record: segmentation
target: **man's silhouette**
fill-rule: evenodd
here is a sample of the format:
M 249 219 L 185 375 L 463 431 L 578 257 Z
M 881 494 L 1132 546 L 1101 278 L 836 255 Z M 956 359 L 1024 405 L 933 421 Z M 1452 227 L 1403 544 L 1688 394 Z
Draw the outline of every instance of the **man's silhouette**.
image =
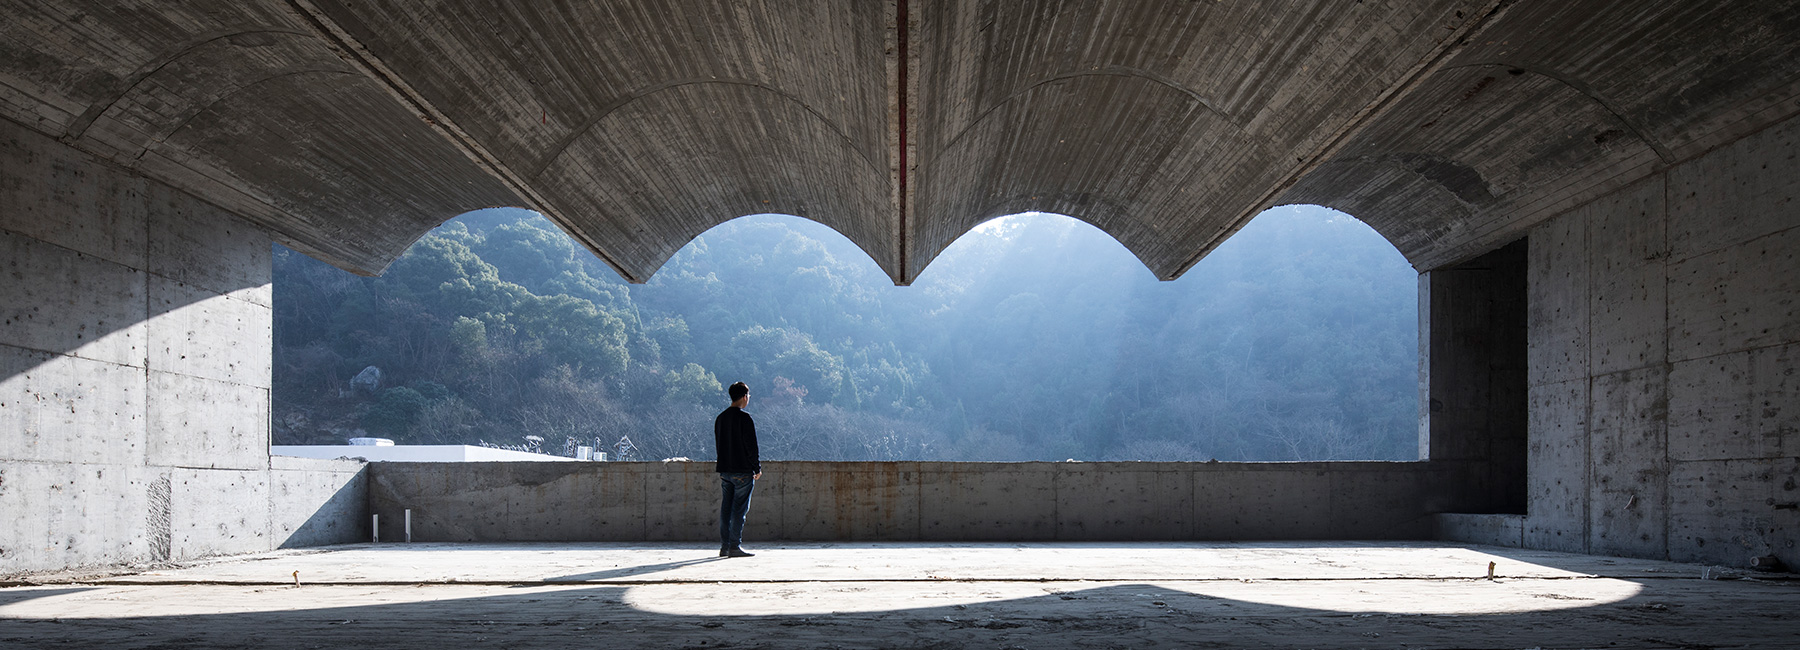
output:
M 749 557 L 753 555 L 741 549 L 742 534 L 755 481 L 761 477 L 759 452 L 754 422 L 750 415 L 742 410 L 747 405 L 749 389 L 742 381 L 729 386 L 728 394 L 733 402 L 715 418 L 716 470 L 720 474 L 722 489 L 722 500 L 720 510 L 721 557 Z

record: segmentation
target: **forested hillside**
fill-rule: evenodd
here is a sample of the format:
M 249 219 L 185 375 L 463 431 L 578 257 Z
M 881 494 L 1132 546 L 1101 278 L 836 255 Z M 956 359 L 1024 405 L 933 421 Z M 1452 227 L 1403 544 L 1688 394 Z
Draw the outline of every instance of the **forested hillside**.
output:
M 1315 206 L 1267 211 L 1176 282 L 1159 282 L 1120 245 L 1090 225 L 1052 215 L 1027 215 L 991 222 L 953 244 L 912 287 L 894 287 L 863 252 L 824 226 L 793 217 L 753 216 L 722 224 L 683 248 L 646 285 L 630 286 L 535 212 L 485 209 L 453 220 L 419 241 L 380 278 L 359 278 L 278 246 L 275 252 L 275 444 L 338 444 L 361 432 L 413 444 L 488 444 L 566 454 L 578 443 L 608 450 L 628 435 L 642 458 L 711 458 L 711 419 L 726 401 L 721 384 L 748 382 L 765 458 L 837 460 L 1210 460 L 1405 459 L 1416 458 L 1416 275 L 1397 252 L 1364 224 Z

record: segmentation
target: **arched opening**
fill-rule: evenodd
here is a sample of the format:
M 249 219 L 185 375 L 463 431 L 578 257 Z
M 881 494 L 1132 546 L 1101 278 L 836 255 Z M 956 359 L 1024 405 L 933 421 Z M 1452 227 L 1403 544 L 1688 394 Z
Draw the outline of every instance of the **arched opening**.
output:
M 514 207 L 472 211 L 447 221 L 420 239 L 379 278 L 359 278 L 280 246 L 276 251 L 274 442 L 278 447 L 342 445 L 348 438 L 379 437 L 405 445 L 470 445 L 513 452 L 569 456 L 582 446 L 629 460 L 711 456 L 707 425 L 724 393 L 714 367 L 761 378 L 760 397 L 834 418 L 837 404 L 856 404 L 841 329 L 861 316 L 808 297 L 842 298 L 846 287 L 886 286 L 888 277 L 861 249 L 829 227 L 798 217 L 758 214 L 725 222 L 693 239 L 647 285 L 634 287 L 540 214 Z M 905 363 L 893 355 L 880 369 L 904 375 Z M 840 343 L 828 353 L 819 346 L 826 338 Z M 853 449 L 833 457 L 861 457 Z
M 1397 250 L 1371 228 L 1346 214 L 1316 206 L 1285 206 L 1265 211 L 1176 282 L 1159 282 L 1132 254 L 1100 229 L 1066 216 L 1030 213 L 990 220 L 956 241 L 920 277 L 920 289 L 958 296 L 965 317 L 947 325 L 961 330 L 944 334 L 953 353 L 938 356 L 955 365 L 940 376 L 965 410 L 987 414 L 978 426 L 1026 438 L 1084 459 L 1185 461 L 1234 460 L 1417 459 L 1417 276 Z
M 609 452 L 628 437 L 639 459 L 711 456 L 706 424 L 723 402 L 721 385 L 740 380 L 752 384 L 769 458 L 803 460 L 1266 460 L 1417 459 L 1416 275 L 1381 236 L 1346 214 L 1314 206 L 1283 206 L 1260 215 L 1178 281 L 1160 283 L 1131 252 L 1096 227 L 1062 215 L 1028 213 L 989 220 L 958 239 L 909 287 L 897 287 L 857 245 L 824 224 L 786 215 L 751 215 L 720 224 L 689 241 L 643 286 L 630 286 L 537 213 L 514 209 L 481 210 L 453 219 L 422 239 L 381 278 L 355 278 L 298 255 L 276 255 L 276 443 L 332 443 L 363 434 L 416 444 L 484 444 L 559 455 L 583 445 Z M 370 366 L 380 368 L 380 384 L 352 380 Z

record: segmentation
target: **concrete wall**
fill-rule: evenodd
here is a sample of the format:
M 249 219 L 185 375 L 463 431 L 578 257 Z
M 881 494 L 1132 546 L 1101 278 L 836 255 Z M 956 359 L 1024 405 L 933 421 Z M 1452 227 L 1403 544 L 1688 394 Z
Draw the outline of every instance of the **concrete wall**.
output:
M 989 463 L 768 461 L 754 494 L 746 540 L 1115 540 L 1246 539 L 1422 539 L 1431 536 L 1432 520 L 1426 513 L 1438 472 L 1428 463 L 1377 462 L 1265 463 Z M 370 511 L 381 516 L 383 540 L 400 540 L 403 510 L 412 509 L 414 541 L 567 541 L 716 540 L 719 487 L 711 463 L 569 463 L 375 463 L 370 466 Z
M 9 522 L 0 528 L 0 574 L 178 559 L 361 538 L 363 532 L 346 530 L 362 520 L 360 463 L 270 460 L 268 453 L 271 325 L 270 239 L 257 229 L 193 197 L 96 159 L 9 121 L 0 120 L 0 357 L 0 510 Z
M 1799 566 L 1800 482 L 1800 199 L 1800 120 L 1792 120 L 1673 167 L 1552 219 L 1530 231 L 1528 504 L 1521 541 L 1528 547 L 1744 566 L 1751 557 L 1774 553 L 1790 566 Z

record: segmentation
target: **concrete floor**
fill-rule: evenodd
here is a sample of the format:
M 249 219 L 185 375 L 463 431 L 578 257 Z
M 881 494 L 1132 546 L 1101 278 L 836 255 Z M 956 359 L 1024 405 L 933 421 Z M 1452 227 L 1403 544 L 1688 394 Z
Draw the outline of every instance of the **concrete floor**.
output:
M 385 647 L 450 647 L 908 648 L 1205 647 L 1385 648 L 1800 648 L 1800 581 L 1725 571 L 1695 565 L 1437 543 L 1288 543 L 1089 543 L 981 544 L 867 543 L 763 545 L 755 558 L 720 560 L 714 547 L 692 544 L 410 544 L 355 545 L 244 556 L 114 576 L 49 576 L 0 590 L 0 647 L 212 648 L 217 647 L 330 648 L 372 643 Z

